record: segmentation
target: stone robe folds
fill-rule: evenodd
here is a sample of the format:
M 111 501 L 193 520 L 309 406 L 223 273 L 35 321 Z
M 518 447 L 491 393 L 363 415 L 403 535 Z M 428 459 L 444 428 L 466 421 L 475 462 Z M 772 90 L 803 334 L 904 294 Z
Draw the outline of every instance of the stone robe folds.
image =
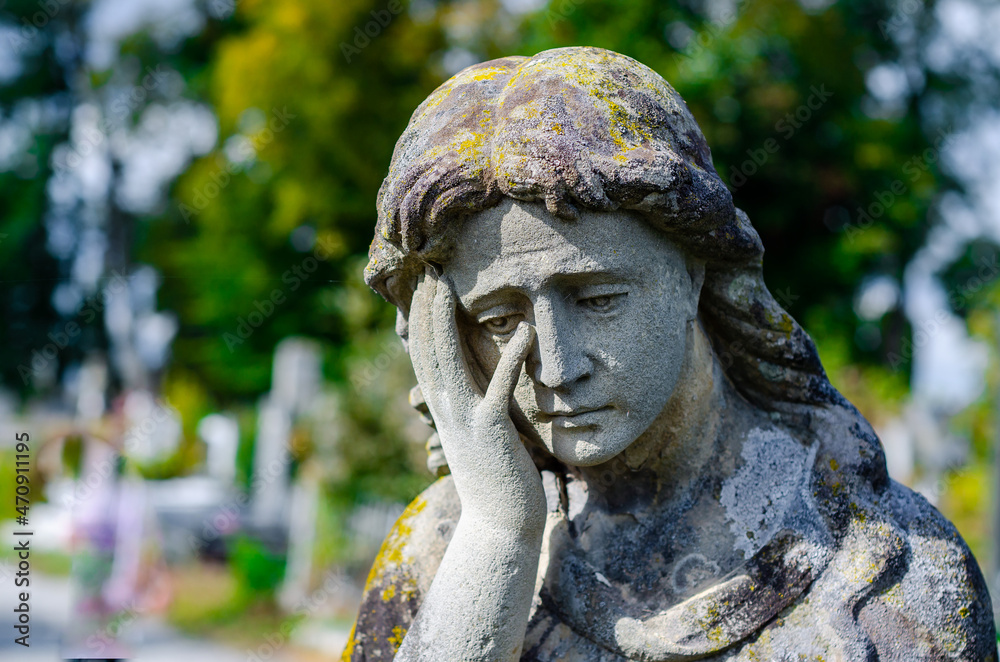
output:
M 639 613 L 628 574 L 596 569 L 575 547 L 571 521 L 581 514 L 567 512 L 554 474 L 543 471 L 549 509 L 535 596 L 521 660 L 591 662 L 708 660 L 734 662 L 803 660 L 833 662 L 997 662 L 990 599 L 977 563 L 952 525 L 921 496 L 884 476 L 884 460 L 878 440 L 859 425 L 851 425 L 836 445 L 816 440 L 810 447 L 776 431 L 748 435 L 741 469 L 717 491 L 736 528 L 744 527 L 762 542 L 747 548 L 748 561 L 727 576 L 713 577 L 711 563 L 695 554 L 675 559 L 666 581 L 697 581 L 702 590 L 676 604 L 664 604 L 658 613 Z M 343 659 L 355 662 L 391 661 L 427 592 L 459 518 L 460 504 L 451 477 L 443 477 L 412 502 L 388 536 L 371 571 L 359 615 Z M 762 507 L 783 495 L 785 508 Z M 670 522 L 651 523 L 669 536 Z M 749 521 L 746 512 L 760 512 L 760 521 Z

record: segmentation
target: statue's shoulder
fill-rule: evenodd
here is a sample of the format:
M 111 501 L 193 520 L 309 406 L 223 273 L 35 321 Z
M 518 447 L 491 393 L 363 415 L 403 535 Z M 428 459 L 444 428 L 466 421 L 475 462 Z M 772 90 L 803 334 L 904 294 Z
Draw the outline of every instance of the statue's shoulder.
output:
M 446 476 L 436 481 L 410 503 L 385 539 L 373 564 L 366 583 L 358 616 L 342 659 L 351 662 L 371 662 L 392 660 L 406 632 L 415 618 L 423 597 L 429 588 L 459 519 L 460 504 L 451 476 Z
M 985 580 L 972 553 L 953 525 L 921 495 L 893 481 L 881 500 L 886 513 L 898 528 L 906 545 L 905 562 L 896 574 L 896 580 L 871 593 L 857 613 L 858 624 L 864 629 L 884 659 L 887 651 L 908 650 L 913 660 L 955 660 L 983 662 L 997 662 L 997 646 L 991 601 Z

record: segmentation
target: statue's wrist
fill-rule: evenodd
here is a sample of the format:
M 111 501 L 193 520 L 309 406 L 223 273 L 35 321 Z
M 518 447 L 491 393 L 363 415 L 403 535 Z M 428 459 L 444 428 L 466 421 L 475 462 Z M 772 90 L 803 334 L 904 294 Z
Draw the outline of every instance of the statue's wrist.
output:
M 487 502 L 466 505 L 463 501 L 461 522 L 478 532 L 496 532 L 505 535 L 513 535 L 524 541 L 540 539 L 545 526 L 546 514 L 544 495 L 542 495 L 539 503 L 533 498 L 526 499 L 522 498 L 508 500 L 503 498 Z

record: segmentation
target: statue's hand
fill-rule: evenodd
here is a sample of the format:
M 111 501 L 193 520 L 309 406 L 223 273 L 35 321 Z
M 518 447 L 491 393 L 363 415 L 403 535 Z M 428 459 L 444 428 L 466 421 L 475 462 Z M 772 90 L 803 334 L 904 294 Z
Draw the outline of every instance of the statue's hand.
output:
M 520 323 L 513 337 L 504 349 L 485 395 L 480 395 L 463 354 L 456 318 L 456 297 L 448 280 L 428 271 L 419 281 L 413 296 L 409 318 L 409 353 L 424 399 L 436 426 L 462 505 L 462 517 L 471 517 L 494 526 L 508 526 L 515 530 L 525 527 L 534 528 L 544 523 L 545 501 L 539 473 L 520 438 L 508 412 L 511 400 L 522 366 L 535 338 L 535 329 L 526 322 Z

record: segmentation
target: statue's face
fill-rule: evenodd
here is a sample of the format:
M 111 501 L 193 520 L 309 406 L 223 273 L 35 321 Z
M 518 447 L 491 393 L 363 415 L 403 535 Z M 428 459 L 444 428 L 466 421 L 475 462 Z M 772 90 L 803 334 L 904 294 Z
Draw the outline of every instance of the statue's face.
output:
M 548 213 L 542 205 L 508 201 L 467 220 L 455 251 L 443 270 L 453 283 L 460 302 L 461 327 L 470 352 L 489 377 L 520 320 L 534 324 L 538 337 L 525 363 L 516 389 L 513 416 L 519 428 L 564 463 L 581 466 L 599 465 L 620 453 L 645 431 L 664 408 L 677 383 L 686 350 L 686 326 L 696 315 L 701 278 L 690 275 L 685 255 L 663 235 L 632 214 L 584 212 L 576 221 L 565 221 Z

